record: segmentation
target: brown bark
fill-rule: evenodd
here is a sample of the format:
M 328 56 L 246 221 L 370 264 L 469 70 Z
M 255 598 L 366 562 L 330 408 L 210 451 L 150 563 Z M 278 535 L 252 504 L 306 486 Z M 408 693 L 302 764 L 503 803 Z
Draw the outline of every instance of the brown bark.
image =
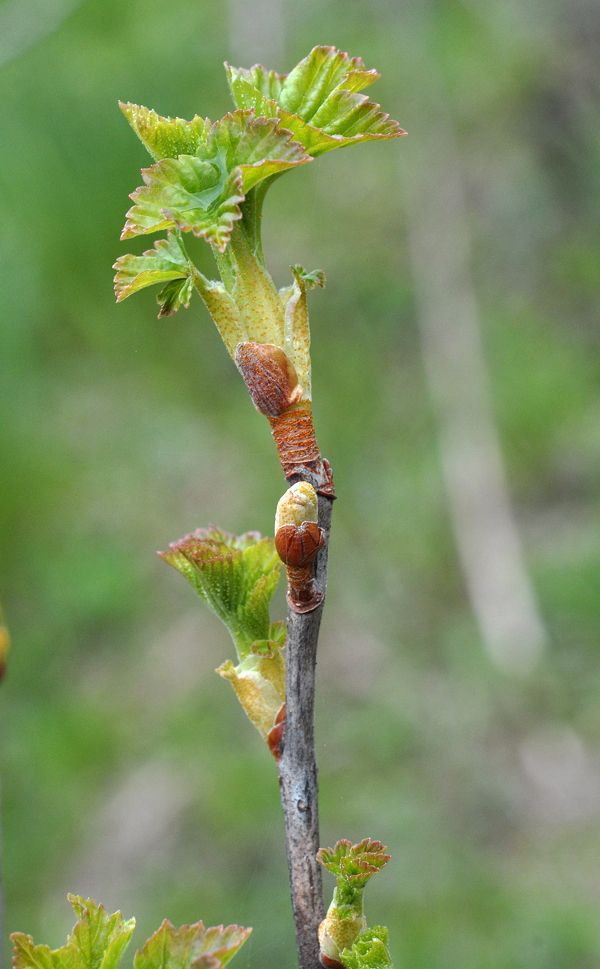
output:
M 300 614 L 289 608 L 288 615 L 286 701 L 286 716 L 282 754 L 279 763 L 279 783 L 285 822 L 287 852 L 291 894 L 300 969 L 320 969 L 318 935 L 318 926 L 324 915 L 321 873 L 316 857 L 319 846 L 318 785 L 317 769 L 314 746 L 314 704 L 317 646 L 323 604 L 309 613 Z M 320 592 L 325 596 L 327 581 L 327 557 L 333 498 L 319 496 L 319 524 L 324 534 L 324 543 L 317 557 L 315 581 Z
M 311 401 L 301 401 L 284 411 L 281 415 L 269 418 L 281 465 L 285 476 L 290 483 L 296 480 L 305 480 L 312 484 L 318 494 L 335 497 L 332 472 L 328 462 L 321 457 L 316 439 Z

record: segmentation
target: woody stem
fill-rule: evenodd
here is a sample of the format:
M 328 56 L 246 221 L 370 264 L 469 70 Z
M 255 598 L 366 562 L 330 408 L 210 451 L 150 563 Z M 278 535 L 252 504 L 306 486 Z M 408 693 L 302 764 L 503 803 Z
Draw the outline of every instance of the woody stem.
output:
M 279 764 L 280 791 L 285 823 L 287 853 L 293 913 L 295 924 L 299 969 L 320 969 L 318 937 L 318 926 L 324 915 L 321 875 L 316 856 L 319 846 L 318 789 L 314 739 L 314 706 L 317 645 L 323 605 L 311 612 L 300 614 L 288 609 L 287 626 L 286 720 L 282 755 Z M 319 525 L 323 530 L 325 541 L 317 556 L 315 580 L 319 591 L 326 592 L 328 545 L 333 501 L 330 497 L 319 496 Z

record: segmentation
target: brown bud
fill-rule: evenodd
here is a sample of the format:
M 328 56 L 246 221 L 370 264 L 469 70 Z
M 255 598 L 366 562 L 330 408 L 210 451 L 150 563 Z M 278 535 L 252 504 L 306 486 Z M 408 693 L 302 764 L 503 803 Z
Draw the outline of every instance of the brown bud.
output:
M 279 556 L 286 565 L 298 568 L 311 564 L 324 543 L 323 532 L 315 522 L 303 522 L 299 527 L 292 524 L 284 525 L 277 529 L 275 537 L 275 544 Z
M 302 392 L 294 366 L 284 351 L 278 346 L 271 344 L 262 344 L 250 341 L 239 344 L 236 350 L 236 363 L 257 409 L 267 417 L 278 417 L 302 398 Z
M 296 613 L 305 613 L 315 610 L 323 601 L 323 593 L 317 588 L 313 574 L 316 555 L 325 542 L 323 532 L 316 522 L 305 522 L 299 525 L 288 524 L 278 527 L 275 536 L 275 543 L 278 554 L 286 566 L 288 583 L 287 602 Z

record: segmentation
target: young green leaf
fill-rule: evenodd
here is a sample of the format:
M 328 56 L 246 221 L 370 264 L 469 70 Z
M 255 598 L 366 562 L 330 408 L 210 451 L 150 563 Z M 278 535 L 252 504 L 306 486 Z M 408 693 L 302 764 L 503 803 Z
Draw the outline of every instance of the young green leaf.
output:
M 206 142 L 211 126 L 210 120 L 196 115 L 190 122 L 180 118 L 163 117 L 151 109 L 136 104 L 119 102 L 119 106 L 130 125 L 155 161 L 165 158 L 175 158 L 182 154 L 195 154 L 200 146 Z
M 391 857 L 387 852 L 382 842 L 366 838 L 354 845 L 347 839 L 340 839 L 333 848 L 320 848 L 316 859 L 328 870 L 338 878 L 357 888 L 363 888 L 371 877 L 381 869 Z
M 302 280 L 307 290 L 318 288 L 324 288 L 326 284 L 326 274 L 321 270 L 317 270 L 307 271 L 299 264 L 291 266 L 295 278 Z
M 130 196 L 134 204 L 128 211 L 121 239 L 175 227 L 205 239 L 220 253 L 226 249 L 235 222 L 242 217 L 241 204 L 250 190 L 260 182 L 282 171 L 312 161 L 300 144 L 293 141 L 290 132 L 281 128 L 277 119 L 255 118 L 252 111 L 237 111 L 227 115 L 212 126 L 205 141 L 197 145 L 195 153 L 163 158 L 151 167 L 141 170 L 144 183 Z
M 375 926 L 362 933 L 350 948 L 344 949 L 341 953 L 341 961 L 345 969 L 393 969 L 393 965 L 388 947 L 388 929 L 383 926 Z
M 289 132 L 282 128 L 276 118 L 255 117 L 255 112 L 237 110 L 226 115 L 214 124 L 212 132 L 212 140 L 226 159 L 226 164 L 229 169 L 239 166 L 242 172 L 244 195 L 261 181 L 283 171 L 312 161 L 300 144 L 292 139 Z
M 140 256 L 129 254 L 119 257 L 112 267 L 116 270 L 114 286 L 117 303 L 148 286 L 183 280 L 180 287 L 191 278 L 192 267 L 175 234 L 170 232 L 166 238 L 155 241 L 153 249 L 147 250 Z M 188 287 L 190 294 L 192 286 Z
M 350 58 L 348 54 L 333 47 L 317 46 L 288 75 L 279 75 L 258 65 L 250 69 L 236 68 L 225 65 L 229 85 L 234 102 L 238 108 L 254 108 L 257 114 L 278 118 L 312 157 L 336 148 L 365 141 L 395 138 L 405 134 L 404 130 L 373 102 L 359 92 L 379 78 L 378 71 L 367 69 L 361 58 Z
M 269 615 L 269 605 L 280 577 L 280 563 L 272 539 L 263 537 L 258 532 L 248 532 L 238 537 L 213 527 L 206 529 L 199 529 L 171 545 L 158 555 L 183 574 L 230 631 L 241 661 L 248 655 L 256 641 L 270 640 L 271 626 Z
M 118 969 L 122 955 L 129 942 L 135 926 L 135 919 L 124 920 L 119 912 L 109 914 L 103 906 L 90 899 L 69 895 L 69 899 L 78 919 L 65 945 L 53 951 L 46 945 L 36 945 L 30 936 L 18 932 L 11 935 L 13 947 L 13 969 Z
M 169 920 L 164 920 L 159 928 L 134 956 L 134 969 L 220 969 L 230 961 L 247 939 L 252 930 L 236 925 L 207 927 L 201 922 L 176 928 Z
M 241 173 L 238 167 L 231 172 L 225 171 L 217 158 L 209 160 L 190 155 L 180 155 L 177 159 L 167 158 L 141 171 L 144 185 L 135 190 L 130 197 L 135 204 L 128 210 L 121 240 L 166 229 L 177 228 L 203 238 L 222 252 L 226 247 L 235 221 L 241 218 L 239 204 L 244 199 Z
M 186 279 L 180 280 L 179 279 L 168 282 L 160 291 L 157 296 L 157 301 L 160 307 L 159 318 L 174 315 L 180 307 L 187 309 L 190 303 L 193 290 L 193 281 L 190 275 Z

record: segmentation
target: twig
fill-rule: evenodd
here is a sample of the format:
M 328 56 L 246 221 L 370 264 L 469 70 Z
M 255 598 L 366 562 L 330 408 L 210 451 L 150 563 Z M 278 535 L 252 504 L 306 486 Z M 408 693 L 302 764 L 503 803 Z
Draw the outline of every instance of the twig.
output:
M 314 747 L 314 706 L 317 645 L 323 605 L 312 612 L 301 615 L 288 609 L 287 628 L 286 720 L 282 755 L 278 765 L 281 800 L 284 814 L 287 854 L 293 914 L 295 923 L 299 969 L 320 969 L 317 928 L 324 915 L 321 870 L 316 860 L 319 841 L 318 792 L 317 769 Z M 232 57 L 280 62 L 285 44 L 284 14 L 281 0 L 262 0 L 257 4 L 249 5 L 241 0 L 229 0 L 230 44 Z M 324 593 L 326 589 L 328 544 L 332 509 L 332 499 L 319 496 L 319 524 L 325 532 L 325 543 L 318 555 L 315 574 L 317 586 Z
M 282 755 L 279 765 L 280 794 L 284 813 L 290 886 L 300 969 L 319 969 L 318 925 L 324 916 L 321 871 L 315 857 L 319 846 L 318 790 L 317 769 L 314 746 L 314 706 L 317 645 L 323 605 L 312 612 L 301 615 L 288 609 L 286 705 L 286 721 Z M 317 558 L 316 583 L 321 592 L 326 592 L 328 547 L 332 509 L 332 499 L 319 496 L 319 524 L 325 533 L 325 543 Z

